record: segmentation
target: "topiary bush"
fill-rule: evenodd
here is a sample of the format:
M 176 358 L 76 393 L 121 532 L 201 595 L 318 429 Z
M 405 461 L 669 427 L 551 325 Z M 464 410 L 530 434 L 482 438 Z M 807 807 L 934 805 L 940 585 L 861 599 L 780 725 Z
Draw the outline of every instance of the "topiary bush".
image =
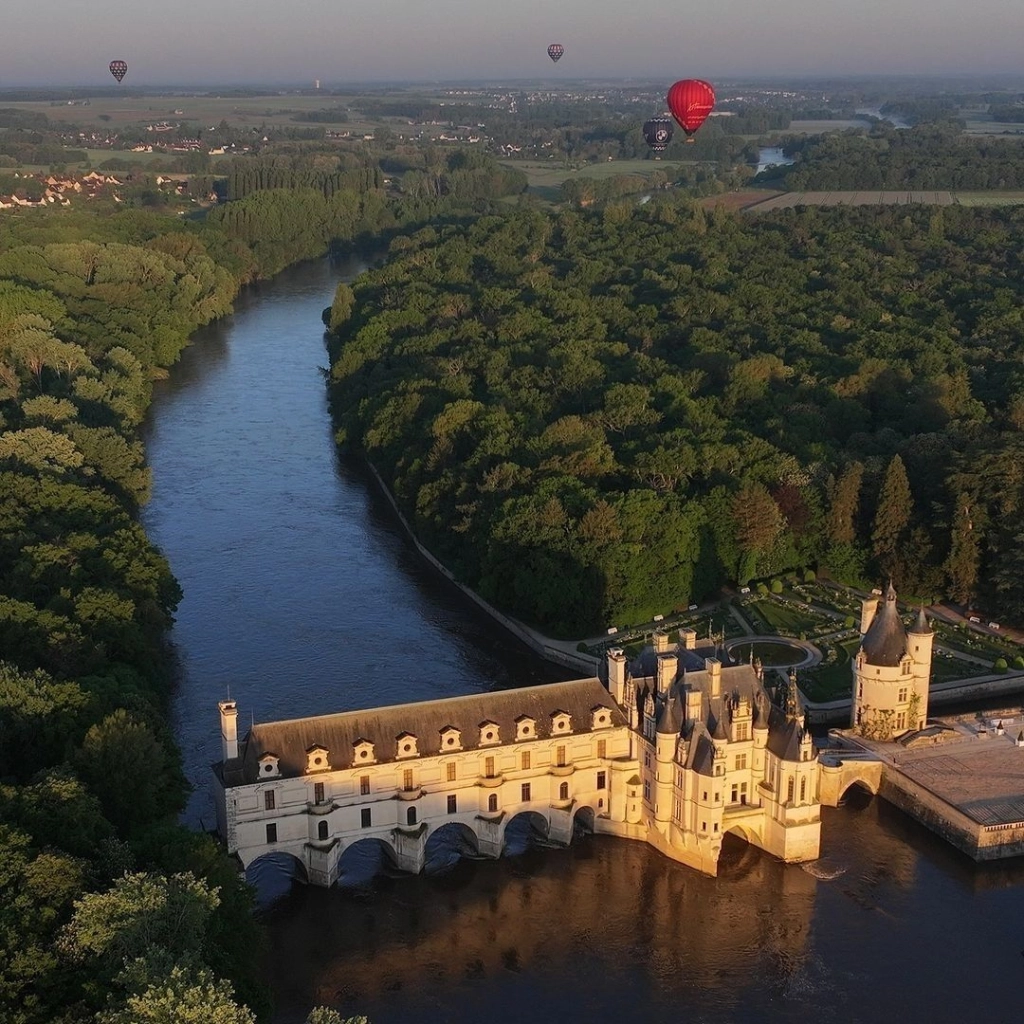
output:
M 816 575 L 815 570 L 809 569 L 804 572 L 803 579 L 805 583 L 811 583 L 816 581 Z
M 1015 669 L 1024 669 L 1024 656 L 1019 655 L 1014 658 L 1012 663 Z
M 996 672 L 1006 672 L 1008 669 L 1008 664 L 1005 658 L 1001 657 L 996 659 L 993 665 L 993 670 Z
M 776 579 L 772 582 L 771 587 L 771 593 L 778 595 L 783 592 L 783 584 L 781 580 Z

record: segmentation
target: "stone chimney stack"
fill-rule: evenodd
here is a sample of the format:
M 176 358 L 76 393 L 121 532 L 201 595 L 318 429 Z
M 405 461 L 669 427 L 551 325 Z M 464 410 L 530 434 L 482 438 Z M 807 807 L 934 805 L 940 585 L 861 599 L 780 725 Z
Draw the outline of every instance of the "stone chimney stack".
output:
M 721 662 L 716 658 L 705 658 L 705 668 L 708 673 L 710 682 L 709 697 L 715 698 L 721 696 Z
M 658 630 L 654 632 L 652 637 L 655 653 L 660 654 L 666 652 L 668 648 L 669 639 L 667 634 L 662 630 Z
M 691 725 L 694 722 L 700 720 L 702 708 L 702 693 L 699 688 L 687 686 L 685 693 L 685 720 L 687 725 Z
M 238 757 L 237 720 L 237 705 L 235 701 L 228 699 L 219 702 L 222 742 L 222 757 L 224 761 L 232 760 Z
M 860 625 L 860 632 L 862 636 L 867 632 L 875 615 L 879 602 L 879 597 L 873 593 L 872 595 L 862 600 L 862 611 Z
M 620 706 L 625 705 L 627 662 L 624 651 L 620 648 L 610 648 L 607 653 L 608 684 L 610 693 Z
M 675 680 L 678 669 L 678 659 L 675 654 L 663 653 L 658 655 L 656 673 L 657 691 L 666 696 Z
M 684 628 L 679 631 L 680 642 L 685 650 L 695 650 L 697 646 L 697 634 L 695 630 L 690 628 Z

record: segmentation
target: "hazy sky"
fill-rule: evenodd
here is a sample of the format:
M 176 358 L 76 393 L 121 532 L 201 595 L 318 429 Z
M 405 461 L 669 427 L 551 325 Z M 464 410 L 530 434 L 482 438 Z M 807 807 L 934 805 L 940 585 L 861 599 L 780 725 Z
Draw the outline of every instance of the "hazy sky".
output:
M 114 57 L 129 61 L 129 82 L 139 85 L 245 82 L 325 82 L 521 77 L 638 77 L 908 73 L 1015 73 L 1024 71 L 1024 0 L 613 0 L 49 0 L 41 5 L 21 1 L 5 12 L 0 38 L 0 87 L 47 84 L 111 84 L 105 65 Z M 544 54 L 550 41 L 561 41 L 567 52 L 556 68 Z

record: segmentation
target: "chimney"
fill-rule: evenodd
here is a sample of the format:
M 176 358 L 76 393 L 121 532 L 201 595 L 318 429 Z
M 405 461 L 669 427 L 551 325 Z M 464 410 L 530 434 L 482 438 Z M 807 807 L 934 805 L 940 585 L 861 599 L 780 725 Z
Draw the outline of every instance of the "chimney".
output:
M 680 642 L 685 650 L 695 650 L 697 646 L 697 634 L 695 630 L 691 628 L 684 628 L 679 631 Z
M 702 700 L 702 691 L 697 688 L 687 686 L 685 694 L 685 716 L 686 724 L 689 725 L 701 718 Z
M 713 698 L 721 696 L 721 662 L 715 658 L 705 658 L 705 668 L 709 676 L 710 684 L 709 693 L 709 697 Z
M 654 646 L 654 651 L 659 654 L 667 652 L 669 639 L 667 634 L 662 630 L 658 630 L 654 632 L 652 637 Z
M 666 696 L 675 680 L 678 668 L 678 660 L 675 654 L 664 653 L 658 655 L 656 673 L 657 691 Z
M 237 725 L 237 703 L 233 700 L 219 701 L 222 741 L 222 757 L 225 762 L 237 758 L 238 754 Z
M 623 704 L 626 690 L 627 661 L 623 649 L 619 648 L 610 648 L 607 653 L 608 684 L 610 693 L 619 704 Z
M 875 615 L 879 603 L 878 596 L 873 595 L 862 600 L 862 612 L 860 626 L 860 631 L 861 635 L 866 634 Z

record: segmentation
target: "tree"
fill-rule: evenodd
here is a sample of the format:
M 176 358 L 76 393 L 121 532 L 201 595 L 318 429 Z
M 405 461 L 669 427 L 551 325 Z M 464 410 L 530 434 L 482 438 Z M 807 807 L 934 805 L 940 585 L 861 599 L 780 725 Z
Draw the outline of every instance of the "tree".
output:
M 912 497 L 905 467 L 899 455 L 894 455 L 887 468 L 879 496 L 872 532 L 873 553 L 883 573 L 891 575 L 899 569 L 899 548 L 908 528 L 912 513 Z
M 950 552 L 946 560 L 945 567 L 949 582 L 949 595 L 963 606 L 972 604 L 978 577 L 979 557 L 978 535 L 974 528 L 973 515 L 973 502 L 965 492 L 957 495 L 951 532 L 951 543 Z
M 232 986 L 226 980 L 217 980 L 208 970 L 174 966 L 165 977 L 152 977 L 144 989 L 128 996 L 125 1006 L 100 1013 L 97 1017 L 97 1024 L 256 1024 L 256 1018 L 248 1008 L 235 1003 Z M 147 973 L 144 968 L 138 974 Z
M 856 525 L 864 467 L 860 462 L 853 462 L 847 466 L 833 488 L 827 522 L 827 530 L 830 541 L 834 544 L 852 544 L 856 539 Z

